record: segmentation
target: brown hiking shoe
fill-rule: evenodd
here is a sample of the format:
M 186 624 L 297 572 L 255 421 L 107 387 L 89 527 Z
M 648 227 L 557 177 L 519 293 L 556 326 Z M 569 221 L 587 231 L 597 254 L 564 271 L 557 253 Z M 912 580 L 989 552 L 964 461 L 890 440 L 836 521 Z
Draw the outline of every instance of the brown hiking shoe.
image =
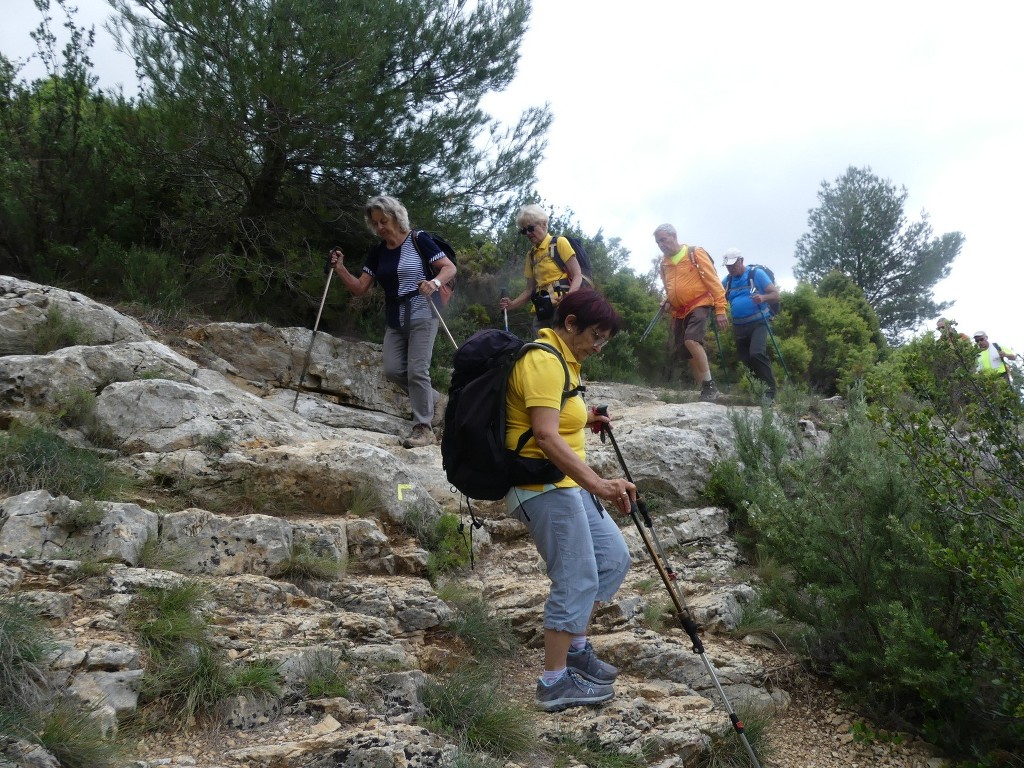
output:
M 429 425 L 423 424 L 415 424 L 410 435 L 405 439 L 402 444 L 404 448 L 413 448 L 426 446 L 435 444 L 435 437 Z

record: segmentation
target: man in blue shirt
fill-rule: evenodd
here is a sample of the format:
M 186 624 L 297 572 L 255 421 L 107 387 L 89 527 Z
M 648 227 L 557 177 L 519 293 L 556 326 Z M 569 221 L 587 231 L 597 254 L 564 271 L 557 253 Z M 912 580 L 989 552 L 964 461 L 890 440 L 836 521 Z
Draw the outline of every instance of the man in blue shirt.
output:
M 723 263 L 729 275 L 722 281 L 729 303 L 737 351 L 740 359 L 766 387 L 765 396 L 770 400 L 774 398 L 776 391 L 776 382 L 767 350 L 768 323 L 771 317 L 767 303 L 779 301 L 780 296 L 778 290 L 765 270 L 756 266 L 746 269 L 741 251 L 734 248 L 724 252 Z

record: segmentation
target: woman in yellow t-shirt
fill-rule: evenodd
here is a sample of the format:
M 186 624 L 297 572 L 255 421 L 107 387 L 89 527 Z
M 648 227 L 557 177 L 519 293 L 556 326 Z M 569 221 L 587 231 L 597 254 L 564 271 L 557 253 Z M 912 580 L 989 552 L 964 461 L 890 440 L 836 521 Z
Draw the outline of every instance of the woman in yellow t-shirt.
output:
M 617 669 L 598 658 L 586 634 L 596 603 L 610 600 L 621 585 L 630 566 L 630 555 L 619 528 L 598 502 L 597 497 L 610 501 L 620 513 L 627 514 L 636 498 L 636 487 L 626 479 L 603 479 L 586 463 L 585 428 L 609 421 L 574 395 L 562 401 L 566 374 L 561 362 L 547 350 L 532 349 L 516 364 L 509 378 L 506 400 L 506 445 L 513 449 L 527 428 L 534 432 L 521 451 L 521 456 L 549 459 L 565 476 L 552 484 L 513 487 L 505 497 L 510 513 L 526 525 L 546 566 L 551 585 L 544 612 L 544 671 L 537 684 L 536 703 L 542 710 L 557 711 L 570 706 L 599 703 L 612 698 Z M 600 351 L 621 328 L 621 318 L 602 295 L 588 287 L 565 296 L 558 305 L 553 327 L 540 330 L 538 340 L 555 347 L 570 371 L 570 388 L 579 387 L 581 362 Z
M 564 296 L 574 293 L 583 285 L 583 275 L 576 255 L 568 239 L 559 236 L 554 244 L 559 257 L 564 265 L 564 270 L 551 256 L 552 237 L 548 232 L 548 213 L 538 205 L 526 205 L 520 209 L 516 219 L 517 229 L 533 244 L 524 268 L 526 287 L 523 292 L 514 298 L 502 297 L 498 305 L 504 310 L 516 309 L 532 299 L 534 315 L 534 330 L 552 326 L 554 319 L 554 309 Z

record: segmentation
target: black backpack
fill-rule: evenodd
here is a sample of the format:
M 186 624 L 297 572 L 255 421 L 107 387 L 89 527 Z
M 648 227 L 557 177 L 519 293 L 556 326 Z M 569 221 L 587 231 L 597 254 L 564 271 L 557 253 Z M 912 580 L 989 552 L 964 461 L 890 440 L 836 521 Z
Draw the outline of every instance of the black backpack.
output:
M 571 235 L 563 235 L 564 238 L 568 240 L 574 252 L 582 273 L 585 283 L 591 287 L 594 286 L 593 272 L 591 263 L 587 252 L 580 239 Z M 566 272 L 566 265 L 558 253 L 557 244 L 558 235 L 552 235 L 549 247 L 551 257 L 563 272 Z
M 746 283 L 748 283 L 751 293 L 757 292 L 754 279 L 754 270 L 760 269 L 768 275 L 771 284 L 775 285 L 775 279 L 774 272 L 767 266 L 756 264 L 749 265 L 745 274 Z M 778 315 L 781 309 L 781 301 L 775 301 L 764 304 L 768 309 L 771 317 Z M 732 276 L 728 275 L 722 282 L 723 286 L 727 291 L 731 288 Z
M 582 387 L 570 389 L 570 374 L 562 355 L 553 346 L 540 342 L 525 342 L 509 332 L 498 329 L 484 329 L 473 334 L 456 352 L 441 443 L 442 462 L 448 481 L 459 491 L 471 499 L 500 500 L 515 485 L 554 483 L 564 478 L 564 474 L 549 460 L 523 457 L 518 454 L 532 436 L 532 428 L 522 435 L 515 450 L 506 449 L 506 394 L 508 378 L 516 362 L 530 349 L 543 349 L 555 355 L 561 363 L 565 374 L 562 402 L 582 391 Z

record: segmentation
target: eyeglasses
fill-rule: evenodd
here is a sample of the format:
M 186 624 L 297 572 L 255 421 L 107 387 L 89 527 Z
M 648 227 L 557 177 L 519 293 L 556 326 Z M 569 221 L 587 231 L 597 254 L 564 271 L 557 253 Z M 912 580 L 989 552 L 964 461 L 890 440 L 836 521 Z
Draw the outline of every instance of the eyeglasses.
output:
M 609 336 L 601 336 L 592 325 L 588 330 L 593 338 L 593 346 L 598 349 L 602 349 L 612 338 Z
M 525 227 L 519 229 L 519 233 L 525 236 L 533 233 L 537 229 L 537 225 L 532 224 Z
M 980 341 L 985 339 L 988 337 L 980 336 L 976 336 L 974 337 L 973 337 L 975 341 Z

